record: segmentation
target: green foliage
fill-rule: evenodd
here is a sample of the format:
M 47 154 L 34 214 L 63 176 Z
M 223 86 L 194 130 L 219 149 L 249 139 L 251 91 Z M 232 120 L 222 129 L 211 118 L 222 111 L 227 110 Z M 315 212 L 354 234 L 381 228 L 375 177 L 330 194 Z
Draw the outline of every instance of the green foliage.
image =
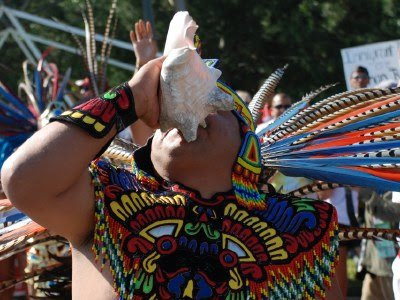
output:
M 294 0 L 290 1 L 274 0 L 265 1 L 255 0 L 186 0 L 187 8 L 200 27 L 198 32 L 202 40 L 204 57 L 221 59 L 221 68 L 223 72 L 223 79 L 231 84 L 233 88 L 250 90 L 253 94 L 260 84 L 272 71 L 286 63 L 291 64 L 279 88 L 298 99 L 307 92 L 327 83 L 341 82 L 336 91 L 345 90 L 340 49 L 362 44 L 396 39 L 400 38 L 400 24 L 397 17 L 400 13 L 400 2 L 395 0 L 371 0 L 367 1 L 335 0 Z M 43 17 L 56 19 L 74 26 L 83 27 L 81 13 L 83 6 L 83 0 L 53 0 L 47 1 L 10 0 L 4 1 L 5 5 L 26 11 Z M 118 0 L 118 16 L 119 22 L 116 38 L 129 42 L 129 31 L 134 23 L 142 14 L 141 1 Z M 160 50 L 164 43 L 169 21 L 174 13 L 174 7 L 166 0 L 152 0 L 155 22 L 155 29 Z M 24 58 L 21 52 L 9 49 L 16 49 L 16 45 L 9 41 L 3 49 L 0 66 L 7 66 L 6 72 L 9 82 L 15 82 L 21 77 L 18 71 Z M 61 71 L 72 65 L 74 78 L 84 77 L 83 69 L 77 56 L 57 50 L 52 53 L 49 59 L 57 63 Z M 24 21 L 25 28 L 30 32 L 57 41 L 75 46 L 68 34 L 46 29 L 42 26 Z M 109 7 L 109 1 L 91 1 L 95 14 L 96 29 L 97 33 L 103 33 Z M 108 75 L 111 85 L 130 78 L 130 73 L 109 66 Z M 132 52 L 113 48 L 112 57 L 134 64 L 134 57 Z M 46 48 L 40 45 L 41 51 Z

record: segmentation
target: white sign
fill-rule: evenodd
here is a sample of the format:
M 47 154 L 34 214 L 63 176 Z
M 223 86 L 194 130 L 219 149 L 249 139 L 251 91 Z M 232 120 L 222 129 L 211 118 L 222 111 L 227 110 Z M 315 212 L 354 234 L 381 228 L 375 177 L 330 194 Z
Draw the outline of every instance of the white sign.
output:
M 369 87 L 373 87 L 385 80 L 393 80 L 396 82 L 400 80 L 400 65 L 399 60 L 400 40 L 393 41 L 390 41 L 370 44 L 348 48 L 342 49 L 341 54 L 343 63 L 344 73 L 347 87 L 350 91 L 350 79 L 352 71 L 358 66 L 362 66 L 368 69 L 370 77 L 370 82 Z

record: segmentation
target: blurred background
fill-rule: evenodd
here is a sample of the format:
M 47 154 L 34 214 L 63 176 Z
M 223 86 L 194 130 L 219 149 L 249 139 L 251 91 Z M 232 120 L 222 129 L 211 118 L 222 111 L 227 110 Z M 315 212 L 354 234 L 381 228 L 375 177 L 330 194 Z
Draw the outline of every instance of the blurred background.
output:
M 223 80 L 230 83 L 233 88 L 247 90 L 253 95 L 261 83 L 273 70 L 288 63 L 290 66 L 279 87 L 289 93 L 295 102 L 306 93 L 322 85 L 337 82 L 341 83 L 328 93 L 346 90 L 340 49 L 364 44 L 397 39 L 400 35 L 400 2 L 395 0 L 378 0 L 360 1 L 340 0 L 332 1 L 294 0 L 290 1 L 274 0 L 265 1 L 255 0 L 200 0 L 118 0 L 117 7 L 118 23 L 115 38 L 130 44 L 129 33 L 135 21 L 140 18 L 152 21 L 159 50 L 162 51 L 169 22 L 176 10 L 187 9 L 200 26 L 198 32 L 202 42 L 203 57 L 221 59 L 220 68 L 223 72 Z M 84 0 L 1 0 L 0 5 L 47 19 L 83 29 L 82 12 L 84 8 Z M 26 57 L 10 34 L 5 40 L 1 49 L 0 64 L 0 78 L 14 89 L 21 77 L 21 64 Z M 28 34 L 76 48 L 71 33 L 51 28 L 19 17 L 18 22 Z M 78 55 L 55 48 L 47 59 L 56 62 L 61 71 L 72 65 L 72 78 L 78 79 L 85 76 L 81 60 Z M 103 34 L 111 1 L 92 1 L 97 34 Z M 107 72 L 107 77 L 111 86 L 131 77 L 132 71 L 109 65 Z M 113 47 L 111 57 L 125 63 L 135 65 L 135 58 L 133 52 L 129 50 Z M 5 30 L 14 24 L 2 13 L 0 30 Z M 35 46 L 42 52 L 49 46 L 36 41 Z
M 248 91 L 249 100 L 269 75 L 278 68 L 290 64 L 277 90 L 280 98 L 268 108 L 267 116 L 270 120 L 277 117 L 307 93 L 325 84 L 339 83 L 328 91 L 329 95 L 349 89 L 362 88 L 369 84 L 376 85 L 386 80 L 393 80 L 394 86 L 398 85 L 400 74 L 399 52 L 400 46 L 400 0 L 370 0 L 366 1 L 346 0 L 267 0 L 118 0 L 116 8 L 117 19 L 112 50 L 106 74 L 108 86 L 113 86 L 129 79 L 134 72 L 136 60 L 130 39 L 129 33 L 140 18 L 151 22 L 159 54 L 162 53 L 169 23 L 175 12 L 181 10 L 188 10 L 199 26 L 198 33 L 202 42 L 202 58 L 219 58 L 223 80 L 236 90 Z M 83 12 L 88 13 L 85 9 L 85 0 L 0 0 L 0 81 L 15 91 L 23 78 L 22 63 L 27 59 L 35 63 L 49 47 L 54 48 L 45 59 L 49 62 L 54 62 L 62 73 L 72 66 L 71 82 L 87 76 L 78 48 L 76 38 L 85 46 Z M 359 299 L 361 292 L 361 278 L 357 278 L 358 251 L 345 255 L 347 274 L 349 280 L 348 299 Z M 91 1 L 96 34 L 104 35 L 112 0 Z M 97 47 L 100 52 L 102 36 L 98 36 Z M 366 70 L 353 70 L 358 65 L 367 68 L 370 73 Z M 359 85 L 349 87 L 350 80 L 354 80 Z

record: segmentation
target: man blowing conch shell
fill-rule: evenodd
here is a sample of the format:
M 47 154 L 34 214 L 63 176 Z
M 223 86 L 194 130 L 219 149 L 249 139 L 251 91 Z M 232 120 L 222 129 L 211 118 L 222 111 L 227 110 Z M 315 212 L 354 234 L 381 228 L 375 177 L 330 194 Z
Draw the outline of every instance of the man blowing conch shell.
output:
M 171 23 L 163 58 L 152 60 L 141 68 L 130 80 L 106 93 L 62 114 L 34 135 L 7 160 L 2 170 L 2 181 L 5 192 L 15 206 L 52 232 L 66 237 L 72 243 L 73 271 L 73 299 L 219 299 L 312 298 L 325 296 L 323 288 L 330 285 L 336 254 L 336 212 L 328 203 L 298 199 L 295 205 L 280 194 L 269 195 L 257 190 L 261 167 L 259 143 L 247 108 L 230 88 L 216 81 L 221 71 L 205 66 L 193 47 L 193 36 L 197 26 L 186 12 L 179 12 Z M 135 152 L 132 172 L 98 158 L 115 135 L 139 119 L 152 127 L 161 126 L 147 144 Z M 329 299 L 340 299 L 335 279 L 327 295 Z M 293 213 L 283 218 L 278 217 L 281 210 Z M 159 85 L 163 91 L 160 105 L 158 92 Z M 299 236 L 308 236 L 300 244 L 296 240 Z

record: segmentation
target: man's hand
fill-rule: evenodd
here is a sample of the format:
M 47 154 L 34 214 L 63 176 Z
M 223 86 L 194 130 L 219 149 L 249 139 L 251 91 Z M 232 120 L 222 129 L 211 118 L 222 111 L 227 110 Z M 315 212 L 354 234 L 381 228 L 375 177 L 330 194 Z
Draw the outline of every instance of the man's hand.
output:
M 138 71 L 141 67 L 145 64 L 156 57 L 157 49 L 157 44 L 153 39 L 153 35 L 151 23 L 147 21 L 146 23 L 142 20 L 137 21 L 134 26 L 134 31 L 130 31 L 130 37 L 135 55 L 136 59 L 136 67 Z
M 135 107 L 137 116 L 147 125 L 152 128 L 157 128 L 159 124 L 160 105 L 159 102 L 159 85 L 161 68 L 165 57 L 160 57 L 149 62 L 140 69 L 132 78 L 129 82 L 135 101 Z

